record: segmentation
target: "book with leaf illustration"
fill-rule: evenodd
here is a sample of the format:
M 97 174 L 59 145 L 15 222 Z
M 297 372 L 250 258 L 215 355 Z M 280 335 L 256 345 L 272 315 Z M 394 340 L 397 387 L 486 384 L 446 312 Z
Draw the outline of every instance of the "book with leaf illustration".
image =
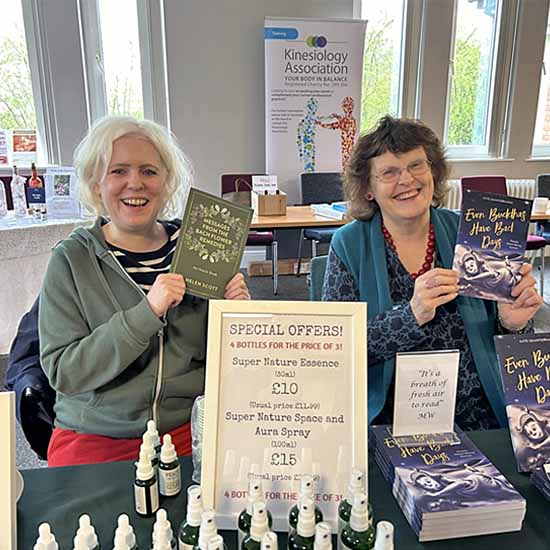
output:
M 253 213 L 252 209 L 237 205 L 205 192 L 192 188 L 187 201 L 177 245 L 170 271 L 184 276 L 186 283 L 186 293 L 203 298 L 223 298 L 226 285 L 239 269 Z

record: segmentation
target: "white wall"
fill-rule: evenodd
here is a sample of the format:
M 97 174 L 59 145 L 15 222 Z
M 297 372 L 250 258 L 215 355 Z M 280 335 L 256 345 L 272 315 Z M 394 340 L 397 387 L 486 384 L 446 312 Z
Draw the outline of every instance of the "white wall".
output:
M 214 193 L 219 192 L 221 173 L 262 172 L 265 166 L 264 59 L 263 36 L 264 16 L 314 17 L 353 17 L 353 0 L 166 0 L 165 8 L 166 41 L 171 128 L 195 164 L 198 187 Z

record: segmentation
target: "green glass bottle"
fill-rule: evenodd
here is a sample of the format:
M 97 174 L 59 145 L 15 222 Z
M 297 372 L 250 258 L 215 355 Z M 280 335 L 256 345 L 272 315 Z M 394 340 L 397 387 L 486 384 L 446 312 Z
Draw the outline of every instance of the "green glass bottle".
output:
M 341 549 L 341 534 L 344 528 L 349 522 L 354 496 L 357 493 L 362 492 L 366 492 L 363 486 L 364 475 L 360 470 L 352 469 L 350 476 L 346 498 L 339 503 L 338 510 L 338 548 Z
M 198 541 L 201 519 L 202 507 L 201 488 L 197 485 L 191 485 L 187 491 L 187 511 L 186 518 L 180 526 L 178 534 L 178 540 L 179 550 L 192 550 Z
M 267 509 L 264 501 L 259 501 L 254 503 L 253 508 L 250 531 L 248 535 L 242 540 L 241 550 L 260 550 L 262 537 L 269 529 L 267 515 Z
M 355 494 L 349 524 L 343 530 L 340 537 L 342 545 L 345 549 L 354 550 L 370 550 L 374 547 L 375 539 L 375 531 L 371 520 L 369 520 L 368 507 L 368 503 L 366 494 L 360 493 Z
M 249 480 L 247 500 L 247 505 L 245 509 L 243 509 L 238 518 L 238 548 L 241 548 L 243 540 L 250 532 L 253 508 L 255 502 L 263 501 L 264 497 L 261 482 L 253 479 Z M 272 516 L 268 509 L 267 514 L 269 529 L 272 525 Z
M 305 499 L 315 500 L 314 489 L 314 482 L 312 476 L 307 474 L 302 476 L 301 480 L 300 495 L 298 503 L 291 508 L 289 512 L 288 523 L 289 521 L 290 530 L 296 529 L 298 520 L 300 505 Z M 315 505 L 315 523 L 323 522 L 323 515 L 321 510 Z
M 305 499 L 300 506 L 297 525 L 296 529 L 291 531 L 288 538 L 288 550 L 313 550 L 315 535 L 315 521 L 314 504 L 312 499 Z

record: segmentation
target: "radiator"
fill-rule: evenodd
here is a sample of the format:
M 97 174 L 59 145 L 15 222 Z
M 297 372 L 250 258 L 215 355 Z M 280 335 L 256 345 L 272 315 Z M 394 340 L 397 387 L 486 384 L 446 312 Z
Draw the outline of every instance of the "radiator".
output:
M 529 199 L 533 199 L 536 195 L 536 184 L 535 180 L 529 179 L 507 179 L 507 190 L 509 195 L 515 197 Z M 450 209 L 459 210 L 461 207 L 461 195 L 462 197 L 460 180 L 448 180 L 449 191 L 445 200 L 444 206 Z

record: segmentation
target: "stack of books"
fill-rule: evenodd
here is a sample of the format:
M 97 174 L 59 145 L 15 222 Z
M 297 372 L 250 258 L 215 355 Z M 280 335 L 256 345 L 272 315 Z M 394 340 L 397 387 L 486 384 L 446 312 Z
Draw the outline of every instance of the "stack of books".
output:
M 369 438 L 374 451 L 375 459 L 383 475 L 392 487 L 393 493 L 407 520 L 417 535 L 420 542 L 515 531 L 521 530 L 527 502 L 461 430 L 456 431 L 460 443 L 454 445 L 449 441 L 437 442 L 429 436 L 414 436 L 414 446 L 403 446 L 393 437 L 389 426 L 376 426 L 371 428 Z
M 347 210 L 347 202 L 343 201 L 338 202 L 319 204 L 312 204 L 310 205 L 315 214 L 328 218 L 340 220 L 344 218 L 346 214 Z
M 543 467 L 535 469 L 532 471 L 530 479 L 532 484 L 538 489 L 547 500 L 550 500 L 550 481 L 549 477 L 550 473 L 550 465 L 546 464 Z

